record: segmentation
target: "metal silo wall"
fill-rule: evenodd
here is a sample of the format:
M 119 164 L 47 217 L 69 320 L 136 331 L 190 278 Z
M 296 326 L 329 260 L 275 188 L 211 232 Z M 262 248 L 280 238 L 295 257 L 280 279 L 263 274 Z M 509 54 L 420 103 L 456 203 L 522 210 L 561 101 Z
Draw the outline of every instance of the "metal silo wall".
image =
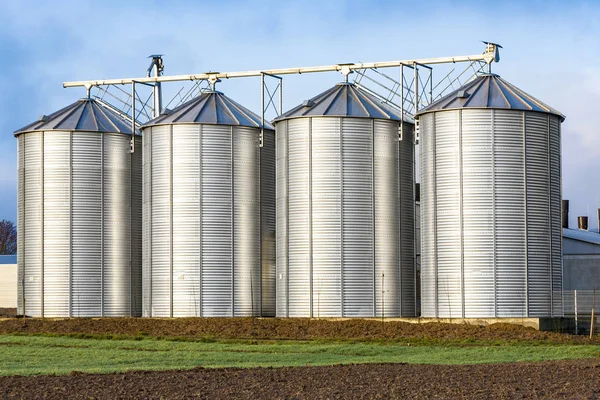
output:
M 373 133 L 373 144 L 374 148 L 373 161 L 374 208 L 375 240 L 375 284 L 376 316 L 400 316 L 401 293 L 399 288 L 401 273 L 399 241 L 400 221 L 398 195 L 399 174 L 398 157 L 398 124 L 385 121 L 374 120 Z
M 202 242 L 201 246 L 202 252 L 202 316 L 233 316 L 233 303 L 234 299 L 233 284 L 234 275 L 233 254 L 233 228 L 232 145 L 231 128 L 223 126 L 205 126 L 202 133 L 201 156 L 203 165 L 202 174 Z
M 312 289 L 313 317 L 328 317 L 341 316 L 342 298 L 341 288 L 342 270 L 341 235 L 341 191 L 342 187 L 340 177 L 341 164 L 340 143 L 341 120 L 337 118 L 312 118 L 311 123 L 311 150 L 310 154 L 311 164 L 309 168 L 310 177 L 311 209 Z
M 337 317 L 386 316 L 414 315 L 414 245 L 412 163 L 412 135 L 408 129 L 408 147 L 398 146 L 398 122 L 351 118 L 314 117 L 293 119 L 277 123 L 277 216 L 278 226 L 277 267 L 277 316 Z M 399 201 L 410 200 L 404 207 L 406 225 L 401 225 Z M 402 162 L 409 166 L 406 177 L 401 178 L 400 166 Z M 401 281 L 402 275 L 411 281 L 405 285 Z M 400 239 L 400 230 L 411 236 Z M 408 265 L 401 265 L 401 260 L 408 260 Z M 401 256 L 401 248 L 405 248 L 405 255 Z
M 172 196 L 173 200 L 172 219 L 173 226 L 172 231 L 173 282 L 172 295 L 174 317 L 200 316 L 200 271 L 201 253 L 200 249 L 201 195 L 199 188 L 201 177 L 200 141 L 201 137 L 198 126 L 192 125 L 174 125 L 173 129 L 172 184 Z
M 468 318 L 483 315 L 495 315 L 495 274 L 493 197 L 494 193 L 493 166 L 493 127 L 492 122 L 493 112 L 486 110 L 470 110 L 460 114 L 462 128 L 460 132 L 461 148 L 462 180 L 462 234 L 464 317 Z
M 130 219 L 130 192 L 134 192 L 132 181 L 141 189 L 140 158 L 136 162 L 129 153 L 130 137 L 126 135 L 91 132 L 69 132 L 51 131 L 26 133 L 19 136 L 20 166 L 20 192 L 19 213 L 23 221 L 19 229 L 21 240 L 21 274 L 25 272 L 25 299 L 19 298 L 20 306 L 27 315 L 54 317 L 135 316 L 140 314 L 131 305 L 134 300 L 139 304 L 140 290 L 131 285 L 141 266 L 135 261 L 136 250 L 129 245 L 132 240 L 130 226 L 137 222 Z M 123 249 L 116 258 L 114 249 Z M 137 173 L 131 168 L 137 166 Z
M 81 135 L 74 133 L 72 137 L 72 193 L 71 197 L 72 255 L 72 316 L 102 316 L 102 306 L 103 273 L 102 269 L 103 253 L 102 245 L 103 221 L 102 215 L 103 186 L 103 164 L 104 160 L 102 148 L 103 135 L 99 133 L 88 133 Z
M 139 194 L 141 182 L 141 138 L 136 137 L 136 148 L 134 153 L 130 154 L 130 136 L 119 134 L 104 134 L 103 143 L 103 161 L 104 165 L 103 190 L 103 260 L 104 264 L 103 281 L 104 292 L 103 299 L 103 316 L 140 316 L 139 304 L 141 295 L 139 281 L 141 248 L 139 242 L 139 231 L 141 227 L 140 215 L 142 203 Z
M 408 316 L 416 316 L 416 255 L 415 250 L 416 246 L 415 223 L 415 200 L 414 185 L 415 181 L 414 170 L 414 125 L 404 123 L 402 135 L 402 139 L 399 143 L 399 197 L 398 202 L 400 206 L 400 242 L 399 246 L 400 250 L 400 261 L 401 315 Z
M 275 145 L 275 135 L 273 131 L 264 131 L 264 144 L 260 151 L 260 199 L 261 239 L 261 303 L 262 309 L 260 314 L 264 317 L 274 317 L 276 313 L 276 237 L 275 233 L 276 225 L 276 202 L 275 198 L 276 194 Z
M 23 258 L 24 254 L 23 250 L 24 246 L 24 218 L 25 214 L 23 209 L 24 199 L 23 197 L 24 193 L 24 150 L 25 144 L 23 138 L 17 138 L 17 174 L 18 178 L 17 187 L 17 277 L 17 315 L 24 315 L 23 298 L 24 298 L 23 291 L 23 279 L 24 275 L 23 270 L 24 265 Z
M 183 124 L 151 127 L 145 130 L 144 161 L 145 180 L 144 211 L 146 217 L 144 238 L 144 315 L 159 317 L 205 316 L 210 317 L 261 315 L 261 282 L 259 170 L 259 130 L 254 128 L 224 126 L 220 125 Z
M 132 261 L 131 266 L 131 292 L 130 296 L 131 308 L 131 316 L 142 316 L 142 251 L 143 229 L 143 189 L 142 185 L 143 165 L 142 136 L 135 136 L 135 151 L 131 156 L 131 207 L 131 257 Z
M 288 121 L 282 121 L 277 125 L 275 146 L 276 152 L 276 166 L 275 170 L 276 176 L 276 283 L 276 316 L 281 317 L 288 317 L 289 275 L 289 261 L 288 257 L 289 243 L 288 211 L 289 209 L 289 189 L 288 180 L 289 168 L 288 145 Z
M 152 316 L 152 267 L 151 269 L 152 261 L 152 232 L 151 228 L 152 224 L 152 206 L 151 208 L 152 178 L 151 174 L 152 168 L 152 140 L 151 135 L 153 131 L 152 128 L 145 131 L 142 148 L 143 154 L 143 166 L 142 183 L 143 195 L 142 208 L 143 212 L 142 217 L 143 230 L 142 241 L 142 317 L 148 317 Z
M 526 269 L 527 261 L 526 224 L 525 211 L 526 207 L 525 186 L 525 174 L 524 170 L 525 160 L 523 122 L 523 116 L 521 112 L 497 110 L 489 111 L 493 117 L 494 195 L 493 204 L 495 231 L 495 272 L 496 315 L 500 317 L 522 317 L 527 315 L 527 285 Z
M 560 211 L 560 142 L 558 118 L 540 113 L 486 109 L 438 112 L 421 116 L 422 140 L 422 217 L 423 243 L 422 276 L 422 315 L 429 317 L 541 317 L 562 315 L 560 254 L 561 250 Z
M 351 317 L 368 317 L 374 315 L 375 287 L 375 279 L 373 266 L 375 239 L 373 205 L 373 151 L 373 120 L 359 119 L 345 120 L 343 122 L 342 151 L 343 171 L 342 180 L 343 184 L 342 199 L 342 228 L 344 263 L 344 270 L 342 283 L 344 292 L 344 316 Z
M 19 185 L 21 190 L 18 211 L 22 222 L 18 226 L 18 234 L 21 238 L 21 244 L 18 248 L 18 256 L 19 270 L 22 275 L 17 278 L 24 287 L 21 292 L 26 297 L 19 299 L 18 303 L 20 307 L 19 313 L 38 317 L 42 315 L 43 253 L 43 214 L 44 210 L 43 193 L 43 132 L 34 132 L 24 135 L 19 135 L 18 139 L 19 147 Z
M 435 114 L 435 173 L 436 243 L 437 249 L 436 253 L 437 289 L 437 312 L 439 317 L 463 317 L 462 299 L 463 281 L 462 270 L 461 210 L 460 149 L 460 133 L 456 134 L 460 113 L 456 111 Z
M 43 246 L 44 252 L 43 271 L 43 286 L 44 316 L 53 317 L 66 317 L 71 315 L 71 300 L 69 294 L 69 288 L 71 276 L 71 215 L 70 210 L 71 194 L 71 172 L 70 168 L 71 156 L 71 132 L 51 132 L 44 135 L 44 146 L 43 161 L 44 165 L 43 190 L 44 211 L 43 215 L 44 233 Z
M 231 132 L 233 141 L 232 146 L 233 179 L 232 186 L 233 218 L 233 253 L 234 269 L 233 273 L 234 285 L 234 316 L 261 316 L 261 255 L 260 186 L 260 158 L 259 135 L 257 129 L 246 127 L 232 127 Z
M 549 157 L 551 183 L 550 184 L 550 195 L 552 247 L 552 289 L 553 293 L 552 306 L 552 314 L 555 316 L 564 316 L 562 291 L 563 287 L 562 254 L 562 227 L 560 218 L 561 212 L 562 189 L 561 152 L 561 122 L 557 116 L 548 115 L 549 129 L 549 139 L 550 159 Z
M 287 121 L 288 171 L 287 179 L 288 195 L 288 208 L 287 215 L 288 229 L 287 233 L 288 239 L 288 285 L 288 305 L 287 316 L 292 317 L 312 316 L 312 283 L 313 279 L 312 268 L 312 228 L 311 205 L 311 179 L 310 168 L 312 156 L 311 152 L 310 119 L 298 119 Z
M 420 117 L 420 140 L 421 174 L 420 210 L 421 224 L 421 316 L 437 317 L 437 263 L 436 228 L 435 173 L 436 168 L 435 157 L 435 114 L 426 114 Z

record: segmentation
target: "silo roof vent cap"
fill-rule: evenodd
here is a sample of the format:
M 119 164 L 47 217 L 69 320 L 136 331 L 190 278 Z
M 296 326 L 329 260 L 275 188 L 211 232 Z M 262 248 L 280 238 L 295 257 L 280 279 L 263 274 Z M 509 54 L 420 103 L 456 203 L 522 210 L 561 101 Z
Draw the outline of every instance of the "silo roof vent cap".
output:
M 49 116 L 43 114 L 41 115 L 40 116 L 38 120 L 40 122 L 47 122 L 49 120 Z
M 465 99 L 469 97 L 470 95 L 467 91 L 463 90 L 459 90 L 456 95 L 457 98 L 461 98 Z
M 303 107 L 311 107 L 315 105 L 315 102 L 311 100 L 304 100 L 302 104 Z

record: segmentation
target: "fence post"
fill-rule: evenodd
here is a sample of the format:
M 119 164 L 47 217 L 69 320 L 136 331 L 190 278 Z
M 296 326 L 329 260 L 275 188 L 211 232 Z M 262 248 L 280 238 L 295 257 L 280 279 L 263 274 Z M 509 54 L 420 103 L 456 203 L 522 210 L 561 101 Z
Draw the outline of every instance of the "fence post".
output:
M 575 334 L 578 335 L 578 311 L 577 294 L 577 290 L 574 290 L 574 304 L 575 322 Z

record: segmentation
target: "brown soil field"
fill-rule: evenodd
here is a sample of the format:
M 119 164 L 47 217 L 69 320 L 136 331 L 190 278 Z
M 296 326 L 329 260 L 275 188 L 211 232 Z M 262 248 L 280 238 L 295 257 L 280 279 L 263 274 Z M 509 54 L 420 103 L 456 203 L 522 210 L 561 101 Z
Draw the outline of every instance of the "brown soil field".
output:
M 499 324 L 480 326 L 461 324 L 430 323 L 414 324 L 397 321 L 382 322 L 374 319 L 336 320 L 294 319 L 210 318 L 188 318 L 166 319 L 131 318 L 101 318 L 95 319 L 83 318 L 61 319 L 23 319 L 12 318 L 0 320 L 0 334 L 23 333 L 44 334 L 141 336 L 189 338 L 240 339 L 267 340 L 271 339 L 296 340 L 393 340 L 423 343 L 463 342 L 466 344 L 475 342 L 516 341 L 555 343 L 600 343 L 600 335 L 591 340 L 587 337 L 548 332 L 543 332 L 517 325 Z
M 374 364 L 315 367 L 236 369 L 206 369 L 200 368 L 184 371 L 146 372 L 133 372 L 103 375 L 74 373 L 64 376 L 0 377 L 0 398 L 89 399 L 314 399 L 398 399 L 402 398 L 421 399 L 505 399 L 509 398 L 562 399 L 596 399 L 600 397 L 600 359 L 531 363 L 449 366 L 434 365 Z

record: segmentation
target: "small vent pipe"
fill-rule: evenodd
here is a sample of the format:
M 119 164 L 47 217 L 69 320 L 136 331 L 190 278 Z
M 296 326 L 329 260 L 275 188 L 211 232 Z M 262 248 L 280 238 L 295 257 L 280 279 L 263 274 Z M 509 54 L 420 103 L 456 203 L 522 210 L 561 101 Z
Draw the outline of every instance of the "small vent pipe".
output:
M 578 216 L 578 229 L 581 230 L 588 230 L 588 217 L 586 216 Z

